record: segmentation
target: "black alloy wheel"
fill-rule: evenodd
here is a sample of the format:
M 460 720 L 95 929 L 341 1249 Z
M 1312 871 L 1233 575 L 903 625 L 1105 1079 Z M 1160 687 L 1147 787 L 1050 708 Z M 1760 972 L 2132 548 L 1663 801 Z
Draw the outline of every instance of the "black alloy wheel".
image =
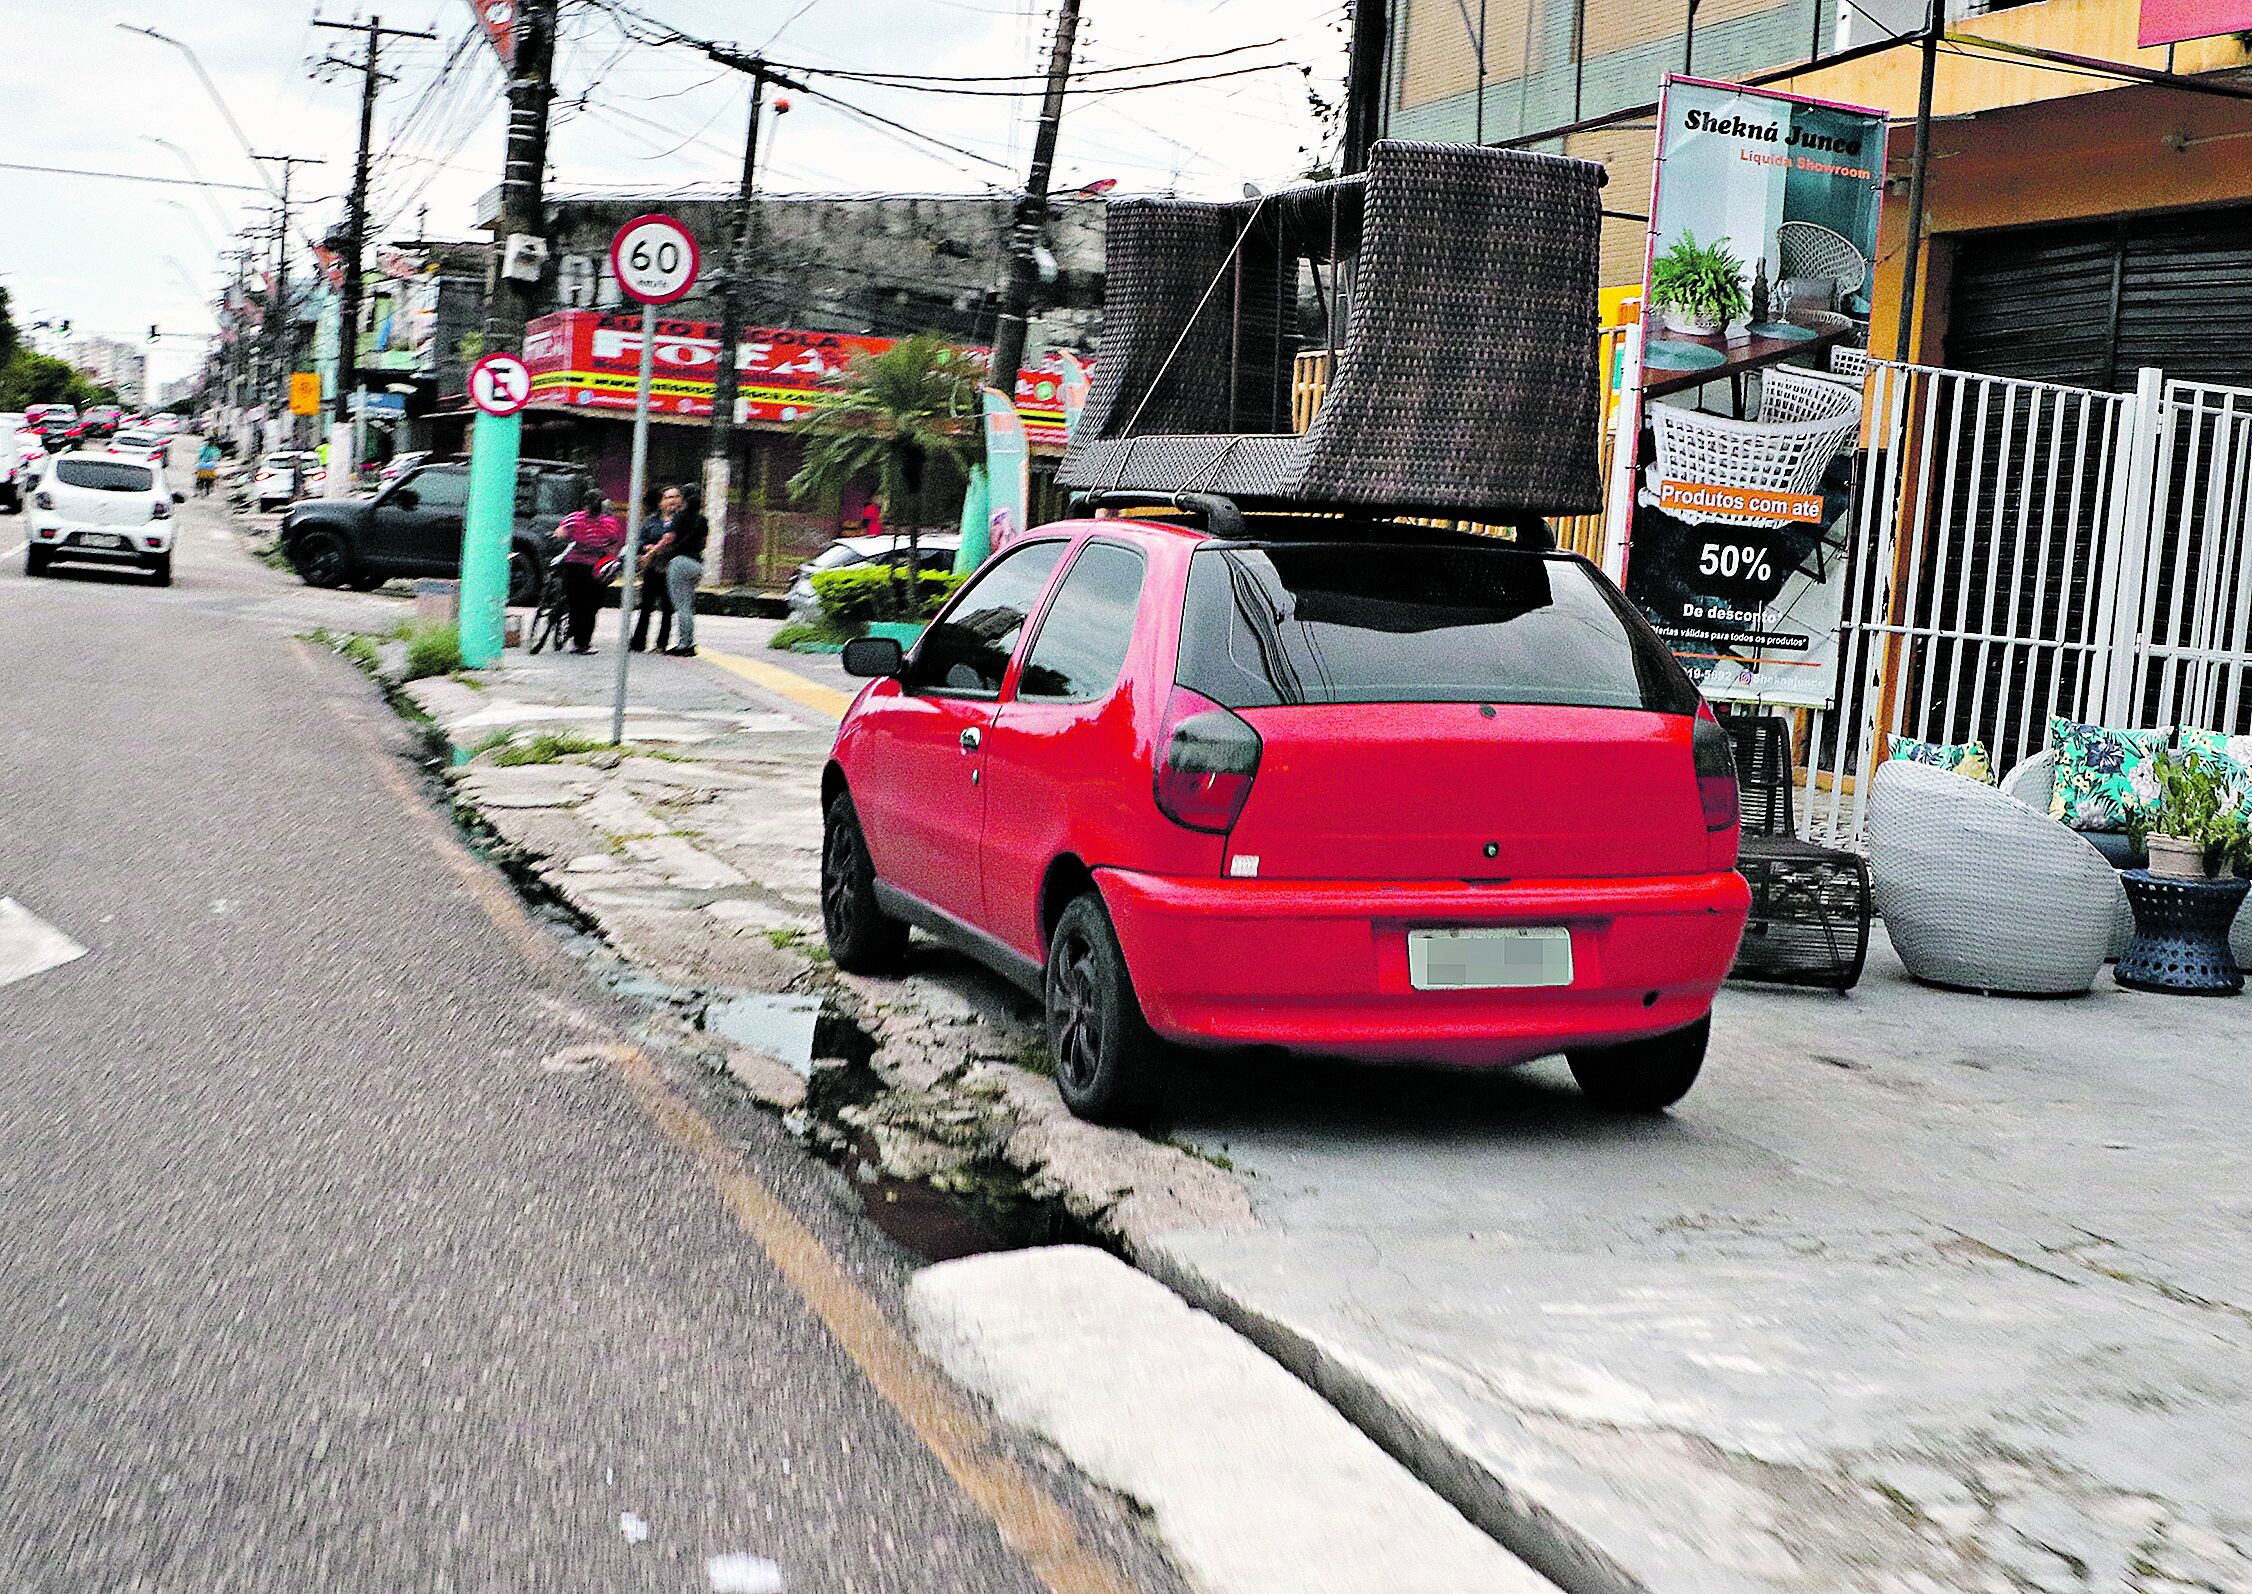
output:
M 1574 1050 L 1567 1054 L 1567 1062 L 1584 1095 L 1597 1107 L 1618 1113 L 1647 1114 L 1666 1110 L 1684 1097 L 1697 1079 L 1708 1047 L 1711 1020 L 1709 1014 L 1688 1026 L 1654 1037 L 1615 1046 Z
M 338 534 L 323 530 L 305 532 L 298 540 L 291 559 L 302 580 L 311 587 L 333 589 L 347 586 L 352 576 L 352 562 L 349 550 Z
M 1074 899 L 1059 917 L 1051 940 L 1046 975 L 1046 1026 L 1059 1092 L 1074 1114 L 1092 1122 L 1127 1125 L 1145 1122 L 1155 1106 L 1171 1062 L 1171 1048 L 1149 1028 L 1134 991 L 1118 941 L 1098 895 L 1090 891 Z
M 849 795 L 840 791 L 826 810 L 821 883 L 822 923 L 833 961 L 841 971 L 859 974 L 895 973 L 905 962 L 910 927 L 885 913 L 875 897 L 875 878 L 871 859 Z

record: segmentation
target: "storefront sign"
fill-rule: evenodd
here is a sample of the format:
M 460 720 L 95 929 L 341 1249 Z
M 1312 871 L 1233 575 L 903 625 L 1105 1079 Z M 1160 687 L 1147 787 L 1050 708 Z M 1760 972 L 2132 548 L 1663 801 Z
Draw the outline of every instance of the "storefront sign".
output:
M 2252 0 L 2141 0 L 2138 46 L 2148 48 L 2235 32 L 2252 31 Z
M 641 336 L 639 316 L 591 310 L 567 310 L 534 320 L 527 328 L 523 354 L 533 374 L 533 405 L 544 407 L 632 410 Z M 798 329 L 750 328 L 739 346 L 739 421 L 788 424 L 835 400 L 827 381 L 857 357 L 890 349 L 893 339 Z M 715 323 L 659 317 L 654 326 L 652 413 L 663 415 L 709 417 L 720 346 Z M 1028 437 L 1060 446 L 1063 440 L 1062 373 L 1049 368 L 1021 371 L 1016 386 L 1018 408 Z
M 1866 348 L 1886 139 L 1883 113 L 1676 76 L 1664 88 L 1639 336 L 1610 493 L 1610 544 L 1622 550 L 1624 585 L 1710 699 L 1825 706 L 1836 697 L 1835 638 L 1854 519 L 1849 500 L 1862 400 L 1857 376 L 1831 373 L 1832 350 Z

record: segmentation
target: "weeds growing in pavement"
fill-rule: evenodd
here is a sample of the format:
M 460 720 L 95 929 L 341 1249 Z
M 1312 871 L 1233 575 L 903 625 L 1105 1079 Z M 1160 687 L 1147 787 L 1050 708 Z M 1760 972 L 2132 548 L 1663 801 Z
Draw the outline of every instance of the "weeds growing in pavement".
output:
M 463 668 L 458 627 L 444 623 L 423 623 L 410 628 L 406 637 L 406 653 L 401 678 L 403 682 L 453 674 Z
M 825 622 L 813 623 L 789 623 L 779 628 L 770 638 L 767 645 L 774 650 L 791 651 L 840 648 L 853 634 Z
M 514 729 L 500 728 L 489 732 L 468 750 L 471 758 L 507 747 L 513 743 L 517 734 Z
M 604 750 L 609 744 L 601 740 L 568 733 L 542 733 L 525 742 L 511 744 L 500 749 L 493 760 L 496 765 L 510 767 L 558 762 L 567 756 Z

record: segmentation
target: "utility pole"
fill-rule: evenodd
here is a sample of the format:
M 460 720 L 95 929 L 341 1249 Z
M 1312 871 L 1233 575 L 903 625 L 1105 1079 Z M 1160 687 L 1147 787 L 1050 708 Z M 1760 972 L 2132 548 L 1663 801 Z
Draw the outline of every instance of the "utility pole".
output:
M 711 60 L 751 77 L 748 119 L 740 184 L 727 224 L 728 229 L 716 287 L 720 352 L 715 370 L 713 411 L 708 432 L 704 482 L 705 512 L 713 527 L 713 544 L 707 551 L 707 567 L 716 579 L 721 573 L 721 555 L 730 526 L 734 421 L 739 389 L 738 355 L 742 320 L 746 312 L 755 214 L 754 200 L 762 118 L 768 83 L 794 88 L 801 86 L 771 68 L 762 56 L 743 56 L 716 46 L 706 49 Z
M 1040 119 L 1026 188 L 1017 205 L 1007 251 L 1008 274 L 996 321 L 989 381 L 1002 392 L 1013 396 L 1017 373 L 1023 361 L 1030 301 L 1037 273 L 1035 252 L 1045 225 L 1049 187 L 1080 12 L 1080 0 L 1061 0 Z
M 296 365 L 295 326 L 290 306 L 288 244 L 292 207 L 291 197 L 295 165 L 326 165 L 322 159 L 285 155 L 258 155 L 255 160 L 279 162 L 283 167 L 274 237 L 273 289 L 268 310 L 277 366 L 275 376 L 276 420 L 288 414 L 289 377 Z M 294 439 L 294 419 L 288 424 Z
M 487 352 L 518 351 L 534 300 L 533 290 L 545 262 L 522 261 L 519 266 L 529 277 L 513 277 L 508 272 L 510 245 L 515 239 L 545 241 L 544 177 L 547 155 L 558 0 L 522 0 L 517 11 L 513 75 L 508 86 L 509 116 L 503 179 L 494 229 L 498 254 L 486 319 L 485 344 Z
M 359 132 L 352 187 L 348 201 L 347 235 L 339 297 L 337 366 L 332 410 L 331 463 L 327 479 L 327 496 L 342 496 L 356 478 L 358 461 L 353 420 L 355 398 L 360 384 L 357 362 L 363 264 L 367 243 L 369 171 L 374 112 L 379 86 L 387 77 L 378 70 L 379 51 L 384 38 L 436 40 L 435 32 L 383 27 L 378 15 L 363 24 L 314 19 L 314 27 L 359 33 L 365 39 L 360 61 L 328 56 L 324 63 L 361 73 Z
M 1916 310 L 1937 61 L 1945 26 L 1945 0 L 1929 0 L 1926 23 L 1921 40 L 1921 63 L 1918 104 L 1913 137 L 1901 293 L 1896 334 L 1895 362 L 1906 364 L 1914 353 L 1914 319 Z

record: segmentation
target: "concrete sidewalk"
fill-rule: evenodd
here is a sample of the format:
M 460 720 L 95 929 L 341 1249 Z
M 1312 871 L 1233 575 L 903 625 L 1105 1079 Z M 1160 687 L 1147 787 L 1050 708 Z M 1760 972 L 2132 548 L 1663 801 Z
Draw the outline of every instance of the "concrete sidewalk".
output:
M 1354 1068 L 1315 1060 L 1206 1062 L 1185 1071 L 1168 1145 L 1075 1123 L 1038 1072 L 1038 1031 L 1023 1000 L 948 954 L 926 950 L 903 982 L 838 979 L 819 950 L 817 772 L 829 738 L 822 694 L 848 690 L 833 662 L 759 650 L 756 621 L 724 621 L 704 639 L 734 660 L 637 660 L 633 755 L 497 769 L 489 752 L 460 774 L 459 793 L 530 867 L 662 979 L 710 990 L 828 990 L 869 1028 L 885 1093 L 838 1114 L 898 1171 L 942 1178 L 1002 1163 L 1293 1369 L 1470 1517 L 1567 1589 L 1678 1591 L 2252 1589 L 2252 1004 L 2134 997 L 2110 985 L 2070 1002 L 1991 1001 L 1913 986 L 1881 942 L 1852 998 L 1731 986 L 1721 998 L 1707 1078 L 1670 1118 L 1626 1123 L 1589 1113 L 1557 1063 L 1496 1075 Z M 479 685 L 422 682 L 411 690 L 465 747 L 503 726 L 595 728 L 612 660 L 511 657 Z M 740 1074 L 778 1107 L 802 1108 L 804 1081 L 738 1049 Z

